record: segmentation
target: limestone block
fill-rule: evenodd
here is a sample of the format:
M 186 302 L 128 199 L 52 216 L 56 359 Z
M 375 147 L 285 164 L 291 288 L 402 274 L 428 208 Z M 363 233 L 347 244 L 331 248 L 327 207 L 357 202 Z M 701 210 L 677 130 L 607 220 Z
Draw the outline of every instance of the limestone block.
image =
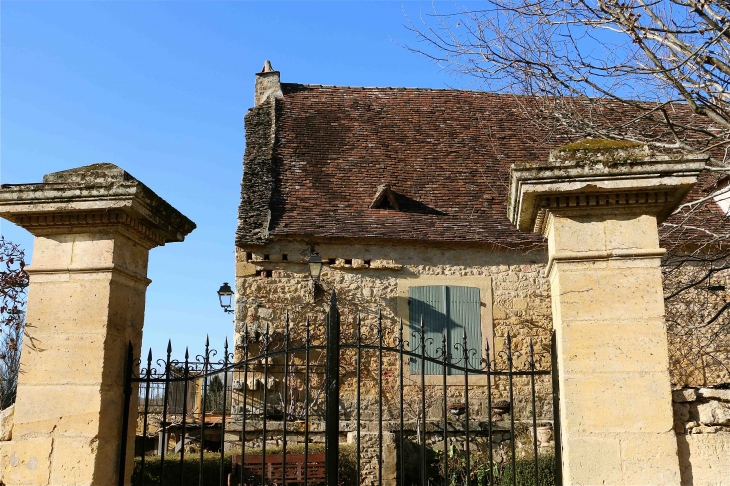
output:
M 0 483 L 5 484 L 7 483 L 4 479 L 5 475 L 5 471 L 9 466 L 9 458 L 13 443 L 10 441 L 0 442 Z
M 670 431 L 657 434 L 625 434 L 620 437 L 622 466 L 624 484 L 645 485 L 677 485 L 680 481 L 677 463 L 677 446 L 675 434 Z
M 702 398 L 709 399 L 715 399 L 723 401 L 730 402 L 730 389 L 718 389 L 704 388 L 700 388 L 697 392 L 698 396 Z
M 652 215 L 642 214 L 642 215 L 618 217 L 606 219 L 604 224 L 605 232 L 606 247 L 615 250 L 627 250 L 653 248 L 659 248 L 659 241 L 656 217 Z
M 707 403 L 701 403 L 697 405 L 697 411 L 699 415 L 699 420 L 702 424 L 713 425 L 730 425 L 730 404 L 726 404 L 718 401 L 711 401 Z
M 39 486 L 49 484 L 49 475 L 50 471 L 51 455 L 53 447 L 53 439 L 49 438 L 29 438 L 22 441 L 12 441 L 4 474 L 4 481 L 9 485 L 28 485 Z
M 253 276 L 256 275 L 256 269 L 257 269 L 256 265 L 241 261 L 236 261 L 236 276 L 239 277 Z
M 54 440 L 54 448 L 52 465 L 50 473 L 51 485 L 77 485 L 79 478 L 93 478 L 93 483 L 87 480 L 86 484 L 115 484 L 118 460 L 117 449 L 107 447 L 103 449 L 99 448 L 97 439 L 81 438 L 68 438 L 62 437 Z M 101 452 L 106 451 L 105 457 Z
M 378 269 L 401 270 L 404 265 L 397 263 L 393 260 L 377 259 L 379 260 L 372 260 L 369 268 Z
M 674 402 L 691 402 L 696 401 L 698 396 L 697 389 L 691 388 L 686 388 L 679 390 L 674 390 L 672 393 L 672 398 Z
M 564 430 L 580 433 L 635 433 L 639 432 L 660 433 L 671 430 L 673 423 L 671 406 L 669 378 L 667 373 L 616 373 L 592 375 L 571 375 L 565 376 L 561 391 L 564 397 L 560 402 L 571 404 L 570 412 L 562 418 Z M 626 419 L 630 413 L 631 420 Z
M 581 372 L 585 373 L 594 372 L 665 372 L 668 368 L 668 358 L 665 325 L 663 319 L 656 318 L 647 320 L 595 321 L 575 321 L 563 319 L 562 336 L 562 352 L 571 358 L 563 360 L 561 369 L 563 373 Z
M 563 320 L 600 320 L 604 321 L 643 318 L 664 318 L 664 306 L 660 270 L 657 262 L 656 268 L 637 269 L 637 268 L 618 269 L 609 268 L 603 269 L 587 268 L 578 272 L 573 264 L 573 271 L 561 271 L 552 290 L 554 297 L 559 298 L 560 313 Z M 562 267 L 563 263 L 556 263 L 555 266 Z
M 551 249 L 566 251 L 584 252 L 593 251 L 600 251 L 606 249 L 606 233 L 605 222 L 601 219 L 590 217 L 567 218 L 556 217 L 553 222 L 554 238 L 550 239 Z
M 570 438 L 570 453 L 564 456 L 567 460 L 564 466 L 564 470 L 567 474 L 564 478 L 565 484 L 575 485 L 616 484 L 622 484 L 621 449 L 619 440 L 614 438 L 580 437 Z
M 0 412 L 0 441 L 10 441 L 12 438 L 12 434 L 14 419 L 14 413 L 15 405 L 11 405 L 11 406 L 1 411 Z
M 682 486 L 730 486 L 730 434 L 702 434 L 698 435 L 681 435 L 677 437 Z
M 63 332 L 71 334 L 77 333 L 96 332 L 100 330 L 99 321 L 108 316 L 110 288 L 109 284 L 110 274 L 97 274 L 95 279 L 74 279 L 70 281 L 39 281 L 43 275 L 31 274 L 28 296 L 28 323 L 31 327 L 27 332 L 32 332 L 35 328 L 42 329 L 46 332 L 53 335 Z M 26 341 L 24 349 L 28 348 L 32 343 Z M 74 305 L 67 304 L 74 301 Z
M 69 334 L 65 332 L 50 333 L 46 330 L 37 328 L 29 331 L 33 338 L 32 346 L 27 346 L 23 353 L 28 359 L 28 364 L 25 368 L 21 379 L 23 383 L 43 384 L 98 385 L 102 382 L 102 369 L 97 365 L 104 359 L 104 352 L 105 332 L 101 331 Z M 63 366 L 58 365 L 63 362 Z
M 353 259 L 352 262 L 352 268 L 355 269 L 360 269 L 369 268 L 369 264 L 368 266 L 363 259 Z
M 14 429 L 16 437 L 27 434 L 50 433 L 54 430 L 58 430 L 62 434 L 94 437 L 98 432 L 98 422 L 100 413 L 101 399 L 98 386 L 65 386 L 41 385 L 43 386 L 24 386 L 23 394 L 18 397 Z M 75 403 L 73 410 L 69 409 L 68 403 Z

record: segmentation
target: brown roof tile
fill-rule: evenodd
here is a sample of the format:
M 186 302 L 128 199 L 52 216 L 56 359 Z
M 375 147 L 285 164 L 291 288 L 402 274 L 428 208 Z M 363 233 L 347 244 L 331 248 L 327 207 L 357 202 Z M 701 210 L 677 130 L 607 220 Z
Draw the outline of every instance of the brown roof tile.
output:
M 241 221 L 237 235 L 237 244 L 263 244 L 272 236 L 295 236 L 421 240 L 448 242 L 480 242 L 513 247 L 543 241 L 538 235 L 519 232 L 507 219 L 507 203 L 509 168 L 513 163 L 545 159 L 550 149 L 569 142 L 570 138 L 536 125 L 526 113 L 528 98 L 482 92 L 401 88 L 363 88 L 282 84 L 283 98 L 276 100 L 275 137 L 270 151 L 247 147 L 245 162 L 256 174 L 255 154 L 270 153 L 273 182 L 269 204 L 271 211 L 267 234 L 252 237 L 247 222 L 259 227 L 263 218 L 252 213 L 249 192 L 258 190 L 256 182 L 244 176 Z M 257 121 L 270 112 L 269 101 L 251 110 L 247 116 L 247 133 L 265 134 L 271 125 Z M 369 209 L 379 186 L 389 184 L 400 210 Z

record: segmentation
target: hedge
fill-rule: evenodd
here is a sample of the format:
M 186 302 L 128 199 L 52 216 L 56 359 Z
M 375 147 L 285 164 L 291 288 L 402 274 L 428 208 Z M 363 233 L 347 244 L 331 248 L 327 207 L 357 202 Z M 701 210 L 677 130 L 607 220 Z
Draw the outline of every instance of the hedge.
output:
M 132 478 L 132 486 L 151 486 L 160 484 L 161 466 L 161 456 L 145 456 L 144 483 L 141 474 L 141 457 L 136 457 Z M 354 446 L 340 444 L 340 463 L 339 484 L 348 486 L 357 484 L 356 457 L 356 450 Z M 220 453 L 204 453 L 202 465 L 203 486 L 220 486 Z M 199 453 L 185 453 L 183 468 L 183 486 L 199 486 L 200 462 L 200 457 Z M 179 454 L 165 455 L 162 486 L 180 486 L 180 459 Z M 227 484 L 227 476 L 231 470 L 231 458 L 233 454 L 238 455 L 240 451 L 224 454 L 223 474 L 224 480 L 223 484 Z M 304 445 L 287 446 L 288 453 L 300 454 L 304 453 Z M 324 452 L 324 446 L 316 443 L 309 446 L 309 453 L 319 453 Z M 267 448 L 267 454 L 276 455 L 282 453 L 282 448 Z M 246 455 L 261 455 L 261 449 L 250 449 L 246 448 Z
M 539 482 L 537 486 L 555 486 L 555 457 L 552 455 L 538 455 L 538 464 Z M 515 461 L 516 479 L 517 486 L 535 486 L 535 463 L 533 459 L 521 459 Z M 511 462 L 509 462 L 503 471 L 499 481 L 498 486 L 513 486 L 513 472 Z

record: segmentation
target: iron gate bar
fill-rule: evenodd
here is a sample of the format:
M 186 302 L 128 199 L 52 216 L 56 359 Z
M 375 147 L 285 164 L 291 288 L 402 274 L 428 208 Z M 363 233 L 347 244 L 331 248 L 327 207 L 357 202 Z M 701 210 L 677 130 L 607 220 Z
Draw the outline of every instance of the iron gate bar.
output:
M 360 314 L 358 313 L 356 325 L 357 325 L 357 349 L 356 364 L 357 370 L 356 401 L 357 405 L 356 412 L 356 421 L 357 425 L 356 430 L 356 461 L 357 475 L 359 482 L 361 479 L 361 433 L 360 429 L 361 413 L 361 333 L 361 327 L 362 323 Z
M 147 378 L 145 392 L 145 411 L 143 421 L 143 435 L 146 441 L 147 434 L 148 424 L 149 397 L 150 387 L 151 381 L 150 381 L 152 357 L 152 352 L 151 347 L 148 354 L 148 357 L 146 375 Z M 141 468 L 142 486 L 144 486 L 145 478 L 144 474 L 145 464 L 145 455 L 147 454 L 142 454 L 141 464 Z M 124 486 L 124 483 L 120 483 L 120 486 Z M 142 449 L 146 449 L 146 445 Z
M 377 321 L 377 330 L 379 343 L 379 347 L 378 351 L 379 355 L 378 392 L 379 397 L 378 404 L 379 408 L 378 413 L 379 448 L 378 457 L 378 476 L 379 486 L 382 486 L 383 443 L 383 382 L 383 338 L 382 317 L 381 310 L 378 308 Z
M 132 389 L 132 369 L 134 360 L 133 357 L 133 347 L 131 341 L 129 341 L 127 347 L 125 362 L 123 391 L 122 426 L 121 430 L 122 434 L 120 444 L 120 450 L 118 468 L 118 482 L 123 485 L 125 479 L 127 448 L 127 444 L 129 432 L 129 420 Z
M 326 382 L 325 453 L 325 481 L 327 486 L 337 486 L 338 481 L 339 443 L 339 372 L 340 318 L 337 306 L 337 298 L 334 289 L 330 301 L 330 307 L 327 316 Z
M 403 374 L 404 368 L 404 361 L 403 352 L 404 348 L 403 327 L 403 321 L 401 317 L 399 320 L 399 336 L 397 344 L 399 349 L 399 386 L 400 400 L 399 404 L 400 410 L 400 432 L 399 436 L 400 446 L 400 486 L 404 486 L 404 456 L 405 458 L 404 449 L 404 405 L 403 386 L 404 378 Z M 358 450 L 358 462 L 359 460 L 359 448 Z
M 443 445 L 444 467 L 444 478 L 448 485 L 448 424 L 447 413 L 448 409 L 447 378 L 448 352 L 447 337 L 447 332 L 445 327 L 442 334 L 442 345 L 441 352 L 444 363 L 442 367 L 443 397 L 443 418 L 444 422 L 443 433 Z
M 210 354 L 209 343 L 209 337 L 207 334 L 206 339 L 205 350 L 202 381 L 202 392 L 201 415 L 200 442 L 200 453 L 199 476 L 199 486 L 203 486 L 203 474 L 204 452 L 204 447 L 205 437 L 204 433 L 207 395 L 207 379 Z
M 310 320 L 308 316 L 306 320 L 305 351 L 305 399 L 306 403 L 305 410 L 305 442 L 304 446 L 305 464 L 309 464 L 309 422 L 310 392 L 309 388 L 310 386 L 309 366 L 311 341 L 310 326 Z M 308 467 L 304 467 L 304 482 L 305 486 L 308 485 Z
M 509 331 L 506 338 L 507 357 L 509 376 L 508 374 L 509 385 L 510 409 L 511 453 L 512 451 L 511 458 L 512 472 L 513 486 L 517 486 L 516 477 L 517 479 L 515 452 L 514 414 L 513 383 L 512 368 L 513 370 L 513 359 L 511 349 L 511 337 Z
M 491 363 L 489 343 L 489 339 L 487 337 L 485 346 L 485 350 L 487 385 L 487 408 L 488 412 L 487 415 L 488 419 L 487 422 L 489 443 L 493 444 L 492 416 L 492 407 L 491 384 L 492 377 L 491 376 Z M 489 446 L 489 470 L 488 474 L 489 482 L 489 486 L 492 486 L 494 482 L 493 469 L 494 460 L 493 459 L 493 448 Z
M 553 413 L 553 429 L 555 449 L 555 462 L 556 466 L 555 477 L 557 486 L 562 486 L 562 448 L 560 428 L 560 388 L 559 375 L 560 371 L 558 366 L 557 357 L 557 339 L 556 332 L 553 330 L 551 338 L 551 359 L 552 391 Z
M 282 486 L 286 486 L 287 442 L 287 412 L 288 378 L 288 361 L 290 332 L 289 328 L 290 324 L 288 310 L 285 315 L 285 341 L 284 364 L 283 375 L 284 373 L 284 393 L 282 406 L 283 416 L 282 422 L 283 428 L 283 463 Z
M 270 342 L 270 330 L 269 325 L 267 322 L 264 338 L 264 380 L 263 401 L 262 450 L 262 476 L 261 478 L 262 486 L 265 486 L 266 470 L 266 441 L 268 401 L 268 387 L 269 381 L 268 377 L 269 371 L 269 360 L 270 358 L 268 354 Z
M 244 486 L 244 470 L 243 465 L 245 464 L 246 430 L 247 400 L 248 366 L 249 343 L 248 340 L 248 324 L 244 324 L 244 329 L 244 370 L 243 393 L 242 429 L 241 434 L 241 481 L 240 485 Z M 252 405 L 253 403 L 253 395 L 252 397 Z
M 421 410 L 422 414 L 421 429 L 421 437 L 419 437 L 421 444 L 421 482 L 422 486 L 426 486 L 427 482 L 426 473 L 426 450 L 425 445 L 426 435 L 425 430 L 426 426 L 425 385 L 425 333 L 423 315 L 421 315 L 420 322 L 420 340 L 421 366 Z
M 469 363 L 469 351 L 467 345 L 467 336 L 466 329 L 464 326 L 463 331 L 462 347 L 463 345 L 463 357 L 465 369 L 464 375 L 465 403 L 465 412 L 466 456 L 466 466 L 467 486 L 471 486 L 470 461 L 469 420 L 469 396 L 468 383 L 469 369 L 468 371 Z
M 537 422 L 536 413 L 532 413 L 533 424 L 533 448 L 535 463 L 535 484 L 539 486 L 538 448 L 537 439 Z M 529 352 L 529 362 L 530 370 L 533 371 L 535 366 L 534 359 L 534 350 L 532 340 L 530 337 L 528 350 Z M 532 410 L 535 411 L 535 380 L 534 375 L 531 375 L 531 388 Z
M 222 404 L 221 433 L 220 470 L 219 486 L 224 486 L 224 461 L 225 439 L 226 409 L 227 380 L 228 374 L 227 367 L 228 369 L 228 340 L 226 336 L 224 344 L 224 369 L 223 373 L 224 377 L 223 382 L 223 391 Z
M 185 378 L 183 392 L 182 422 L 180 457 L 180 485 L 184 485 L 184 465 L 185 443 L 186 422 L 187 410 L 187 404 L 188 382 L 187 378 L 189 373 L 189 351 L 186 346 L 183 376 Z
M 162 437 L 159 438 L 160 442 L 160 477 L 159 484 L 162 486 L 162 479 L 164 476 L 164 461 L 169 443 L 169 424 L 167 423 L 168 393 L 170 374 L 170 360 L 172 349 L 171 344 L 171 340 L 168 340 L 167 353 L 165 363 L 165 386 L 163 392 L 163 417 L 161 425 Z

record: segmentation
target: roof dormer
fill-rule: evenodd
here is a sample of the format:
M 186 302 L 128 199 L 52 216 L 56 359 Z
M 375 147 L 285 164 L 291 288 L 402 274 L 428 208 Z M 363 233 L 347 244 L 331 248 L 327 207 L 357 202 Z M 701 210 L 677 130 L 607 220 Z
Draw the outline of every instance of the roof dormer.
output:
M 399 210 L 399 206 L 393 192 L 388 184 L 385 184 L 378 186 L 376 195 L 370 206 L 370 209 L 390 210 Z

